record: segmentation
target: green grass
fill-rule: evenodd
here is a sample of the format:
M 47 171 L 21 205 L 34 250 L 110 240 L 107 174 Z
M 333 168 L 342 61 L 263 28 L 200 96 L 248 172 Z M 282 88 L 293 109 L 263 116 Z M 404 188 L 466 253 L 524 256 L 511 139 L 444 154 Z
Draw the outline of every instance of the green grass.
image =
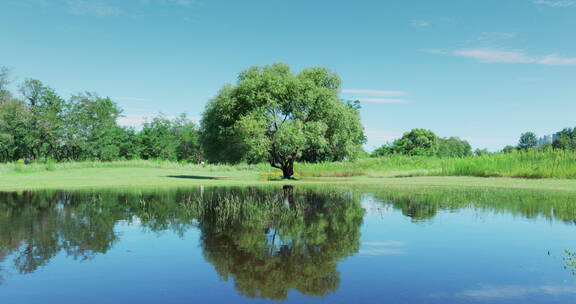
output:
M 435 157 L 407 156 L 402 155 L 391 155 L 386 157 L 361 159 L 354 162 L 337 162 L 315 163 L 300 163 L 295 166 L 295 171 L 303 177 L 342 177 L 359 176 L 382 177 L 390 177 L 410 175 L 424 175 L 435 172 L 439 172 L 442 166 L 443 159 Z
M 401 178 L 360 176 L 344 178 L 332 177 L 313 177 L 290 181 L 273 181 L 262 179 L 259 172 L 247 170 L 234 170 L 220 171 L 197 168 L 141 168 L 110 167 L 106 168 L 87 168 L 47 171 L 41 171 L 30 173 L 20 173 L 0 174 L 0 191 L 16 191 L 46 189 L 60 189 L 64 190 L 106 188 L 136 188 L 149 189 L 173 187 L 183 187 L 203 185 L 224 185 L 229 186 L 299 184 L 303 185 L 324 184 L 342 184 L 350 186 L 359 185 L 413 187 L 477 187 L 500 188 L 545 189 L 568 191 L 576 191 L 576 180 L 499 178 L 459 177 L 429 176 Z
M 98 161 L 66 162 L 58 163 L 49 161 L 27 164 L 20 162 L 0 164 L 0 175 L 18 173 L 30 173 L 48 171 L 55 171 L 75 169 L 100 168 L 146 168 L 169 169 L 196 169 L 208 172 L 243 171 L 257 171 L 269 167 L 265 164 L 250 165 L 244 164 L 233 165 L 221 164 L 208 164 L 204 165 L 157 160 L 123 160 L 107 162 Z
M 335 183 L 369 185 L 432 186 L 452 187 L 457 186 L 568 190 L 576 190 L 576 153 L 563 151 L 538 152 L 530 151 L 519 153 L 486 155 L 488 156 L 461 158 L 446 158 L 394 155 L 381 158 L 364 159 L 353 162 L 337 162 L 312 164 L 300 163 L 296 165 L 296 181 L 284 181 L 280 183 L 318 184 Z M 42 163 L 25 164 L 21 163 L 0 164 L 0 191 L 42 189 L 63 189 L 117 187 L 176 187 L 194 185 L 243 185 L 279 183 L 280 171 L 272 168 L 268 164 L 246 165 L 201 165 L 163 161 L 131 160 L 133 161 L 93 162 Z
M 549 151 L 545 152 L 528 151 L 506 154 L 501 153 L 475 157 L 455 158 L 447 158 L 416 156 L 392 155 L 379 158 L 362 159 L 355 162 L 341 162 L 310 164 L 298 164 L 296 170 L 301 176 L 324 177 L 341 177 L 360 176 L 383 177 L 430 176 L 467 176 L 490 177 L 541 178 L 576 179 L 576 152 L 566 151 Z
M 550 151 L 546 152 L 528 151 L 518 153 L 502 154 L 502 153 L 477 157 L 458 159 L 448 159 L 443 161 L 441 170 L 437 175 L 452 176 L 470 176 L 493 177 L 512 177 L 535 178 L 549 178 L 572 179 L 576 179 L 576 153 L 569 151 Z

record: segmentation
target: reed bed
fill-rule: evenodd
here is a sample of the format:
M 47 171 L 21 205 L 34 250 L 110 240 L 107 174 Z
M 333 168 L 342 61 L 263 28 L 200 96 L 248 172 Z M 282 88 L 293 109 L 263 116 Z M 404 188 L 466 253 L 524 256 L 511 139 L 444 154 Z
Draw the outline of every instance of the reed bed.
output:
M 568 151 L 548 151 L 544 152 L 532 151 L 512 153 L 507 154 L 501 153 L 475 157 L 446 159 L 442 161 L 442 169 L 438 172 L 432 172 L 427 175 L 460 176 L 501 177 L 541 178 L 576 179 L 576 152 Z
M 513 153 L 498 153 L 480 156 L 473 156 L 461 158 L 445 158 L 421 156 L 392 155 L 379 158 L 364 159 L 353 162 L 331 162 L 311 164 L 307 163 L 299 164 L 296 169 L 302 177 L 350 177 L 355 176 L 388 177 L 431 176 L 462 176 L 495 177 L 540 178 L 576 179 L 576 152 L 570 151 L 557 150 L 555 151 L 524 151 Z

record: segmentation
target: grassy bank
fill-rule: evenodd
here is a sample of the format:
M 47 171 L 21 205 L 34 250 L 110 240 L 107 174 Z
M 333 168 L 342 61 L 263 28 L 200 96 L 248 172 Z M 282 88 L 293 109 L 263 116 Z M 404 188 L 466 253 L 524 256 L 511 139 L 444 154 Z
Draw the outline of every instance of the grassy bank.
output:
M 379 158 L 372 158 L 362 159 L 352 162 L 297 163 L 295 167 L 296 176 L 301 178 L 322 177 L 353 177 L 357 176 L 376 177 L 440 176 L 514 177 L 523 178 L 543 178 L 576 179 L 576 152 L 564 151 L 550 151 L 544 152 L 529 151 L 505 154 L 501 153 L 481 156 L 458 158 L 445 158 L 421 156 L 392 155 Z M 97 161 L 56 163 L 52 162 L 27 164 L 21 163 L 0 164 L 0 176 L 4 175 L 52 171 L 95 168 L 140 168 L 197 170 L 203 172 L 228 172 L 247 171 L 256 173 L 266 178 L 275 178 L 281 176 L 280 170 L 275 169 L 264 163 L 252 165 L 244 164 L 231 165 L 223 164 L 209 164 L 203 165 L 165 161 L 143 160 L 130 160 L 126 161 L 101 162 Z
M 0 191 L 16 191 L 46 189 L 60 189 L 64 190 L 106 188 L 140 189 L 144 188 L 149 189 L 179 187 L 220 185 L 225 186 L 297 184 L 303 185 L 322 184 L 339 184 L 351 186 L 365 186 L 434 187 L 471 187 L 494 188 L 529 189 L 541 189 L 567 191 L 576 191 L 576 180 L 544 179 L 494 178 L 466 177 L 425 176 L 404 178 L 359 176 L 353 177 L 307 177 L 291 181 L 270 180 L 262 178 L 258 171 L 246 170 L 234 170 L 220 171 L 212 169 L 194 168 L 143 168 L 110 167 L 106 168 L 83 168 L 25 173 L 0 174 Z
M 167 169 L 191 169 L 209 172 L 244 171 L 255 171 L 268 169 L 268 165 L 264 164 L 251 165 L 245 164 L 232 165 L 222 164 L 210 164 L 202 165 L 190 163 L 186 163 L 158 160 L 126 160 L 124 161 L 112 161 L 108 162 L 96 161 L 70 162 L 42 162 L 27 164 L 21 162 L 0 164 L 0 176 L 4 175 L 50 171 L 57 171 L 78 169 L 109 168 L 144 168 Z
M 520 153 L 500 154 L 463 158 L 446 158 L 394 155 L 380 158 L 364 159 L 353 162 L 339 162 L 310 164 L 300 163 L 296 165 L 296 176 L 298 180 L 290 183 L 343 183 L 391 185 L 438 186 L 469 186 L 569 190 L 576 190 L 576 153 L 563 151 L 537 152 L 530 151 Z M 97 162 L 44 163 L 25 164 L 21 163 L 0 164 L 0 191 L 49 188 L 54 189 L 63 189 L 97 187 L 163 187 L 211 184 L 242 185 L 259 183 L 277 183 L 281 172 L 272 168 L 267 164 L 211 165 L 202 165 L 161 161 L 132 160 L 131 161 Z

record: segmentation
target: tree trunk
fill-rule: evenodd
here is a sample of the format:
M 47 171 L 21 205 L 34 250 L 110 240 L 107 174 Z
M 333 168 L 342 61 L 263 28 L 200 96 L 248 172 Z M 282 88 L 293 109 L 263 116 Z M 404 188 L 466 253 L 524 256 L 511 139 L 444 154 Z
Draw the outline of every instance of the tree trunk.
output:
M 281 169 L 283 173 L 283 179 L 292 179 L 294 174 L 294 168 L 293 170 L 294 160 L 289 160 L 282 164 L 282 168 Z
M 272 167 L 279 169 L 281 169 L 283 174 L 282 179 L 292 179 L 294 174 L 294 163 L 295 157 L 294 159 L 295 154 L 290 158 L 288 159 L 276 151 L 274 144 L 269 152 L 270 154 L 269 162 Z

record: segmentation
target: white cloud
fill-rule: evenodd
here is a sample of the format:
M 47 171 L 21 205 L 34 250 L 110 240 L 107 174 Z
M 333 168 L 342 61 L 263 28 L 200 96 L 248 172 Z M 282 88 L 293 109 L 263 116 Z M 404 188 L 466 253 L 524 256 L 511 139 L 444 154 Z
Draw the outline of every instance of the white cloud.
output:
M 518 63 L 527 63 L 534 62 L 533 58 L 527 56 L 521 52 L 517 51 L 513 51 L 493 49 L 462 49 L 453 51 L 452 54 L 457 56 L 470 57 L 482 62 L 495 62 Z
M 143 125 L 148 119 L 154 115 L 142 114 L 125 114 L 123 115 L 117 119 L 117 123 L 122 126 L 135 127 L 139 127 Z
M 177 5 L 183 7 L 189 7 L 196 3 L 196 1 L 194 0 L 140 0 L 140 3 L 148 5 L 148 4 L 152 4 L 173 5 Z
M 342 90 L 343 93 L 352 94 L 362 94 L 366 95 L 385 96 L 397 96 L 406 95 L 407 93 L 408 92 L 400 91 L 387 91 L 383 90 L 365 89 L 346 89 Z
M 552 1 L 554 0 L 535 0 L 534 3 L 542 5 L 544 5 L 552 7 L 563 7 L 576 6 L 576 1 L 570 0 Z
M 115 4 L 119 2 L 110 0 L 106 1 L 102 0 L 62 0 L 62 2 L 57 2 L 57 5 L 63 5 L 67 12 L 74 15 L 85 16 L 95 16 L 102 17 L 109 16 L 130 15 L 130 11 L 123 11 L 120 7 L 111 5 L 111 2 Z M 132 0 L 132 9 L 136 5 L 168 5 L 177 6 L 185 8 L 191 7 L 192 5 L 196 4 L 196 0 Z
M 145 122 L 149 122 L 155 117 L 160 116 L 164 118 L 172 120 L 177 118 L 177 116 L 159 114 L 141 113 L 126 113 L 117 119 L 117 123 L 122 126 L 133 127 L 138 128 L 142 126 Z M 193 117 L 189 117 L 193 122 L 197 120 Z
M 412 20 L 410 23 L 412 26 L 421 28 L 428 27 L 432 25 L 432 22 L 431 22 L 427 20 Z
M 558 56 L 554 54 L 552 54 L 544 57 L 539 60 L 538 63 L 548 65 L 576 65 L 576 57 L 564 57 Z
M 576 294 L 576 287 L 572 286 L 543 285 L 541 286 L 523 286 L 511 285 L 509 286 L 487 286 L 475 289 L 471 289 L 463 291 L 457 294 L 458 297 L 467 297 L 479 299 L 505 299 L 526 297 L 532 295 L 544 294 L 554 296 L 569 294 Z
M 394 140 L 400 137 L 400 135 L 393 132 L 388 131 L 384 130 L 366 130 L 365 133 L 369 140 L 374 141 L 389 141 Z
M 345 89 L 341 92 L 345 94 L 349 94 L 366 95 L 364 96 L 354 96 L 349 99 L 357 100 L 362 102 L 385 103 L 405 103 L 409 102 L 408 100 L 395 98 L 375 97 L 365 97 L 368 96 L 402 96 L 407 94 L 407 92 L 401 91 L 391 91 L 371 89 Z
M 410 101 L 403 99 L 397 99 L 381 98 L 361 97 L 355 99 L 362 102 L 381 103 L 406 103 L 410 102 Z
M 174 3 L 181 6 L 189 6 L 193 4 L 195 2 L 192 0 L 170 0 L 172 1 L 168 1 Z
M 369 248 L 363 248 L 359 250 L 359 254 L 373 256 L 402 254 L 406 253 L 404 250 L 396 248 L 385 248 L 388 247 L 401 247 L 406 245 L 404 242 L 391 240 L 389 241 L 384 241 L 368 242 L 361 244 L 365 247 L 371 247 Z
M 362 243 L 362 245 L 367 246 L 405 246 L 406 244 L 406 243 L 399 241 L 389 240 L 391 241 L 382 241 L 370 242 L 366 242 Z
M 545 65 L 570 66 L 576 66 L 576 57 L 564 57 L 552 54 L 541 57 L 526 55 L 523 51 L 515 50 L 508 50 L 488 48 L 471 48 L 467 49 L 461 49 L 452 51 L 432 50 L 426 50 L 427 52 L 437 54 L 445 54 L 476 59 L 477 61 L 487 63 L 527 63 Z
M 479 36 L 474 39 L 467 41 L 470 42 L 490 42 L 502 40 L 506 40 L 511 39 L 516 37 L 516 33 L 500 32 L 482 32 Z
M 372 256 L 389 255 L 405 254 L 406 252 L 403 250 L 397 249 L 377 248 L 375 249 L 371 249 L 359 250 L 359 254 L 364 255 Z
M 112 97 L 113 100 L 122 101 L 132 101 L 147 102 L 151 100 L 147 99 L 138 97 L 129 97 L 115 96 L 117 97 Z
M 107 3 L 100 2 L 81 0 L 67 0 L 66 2 L 68 9 L 68 13 L 75 15 L 81 15 L 104 16 L 117 16 L 122 14 L 122 10 L 120 8 L 106 4 Z
M 518 79 L 519 81 L 530 82 L 535 82 L 544 80 L 544 78 L 542 77 L 519 77 Z

